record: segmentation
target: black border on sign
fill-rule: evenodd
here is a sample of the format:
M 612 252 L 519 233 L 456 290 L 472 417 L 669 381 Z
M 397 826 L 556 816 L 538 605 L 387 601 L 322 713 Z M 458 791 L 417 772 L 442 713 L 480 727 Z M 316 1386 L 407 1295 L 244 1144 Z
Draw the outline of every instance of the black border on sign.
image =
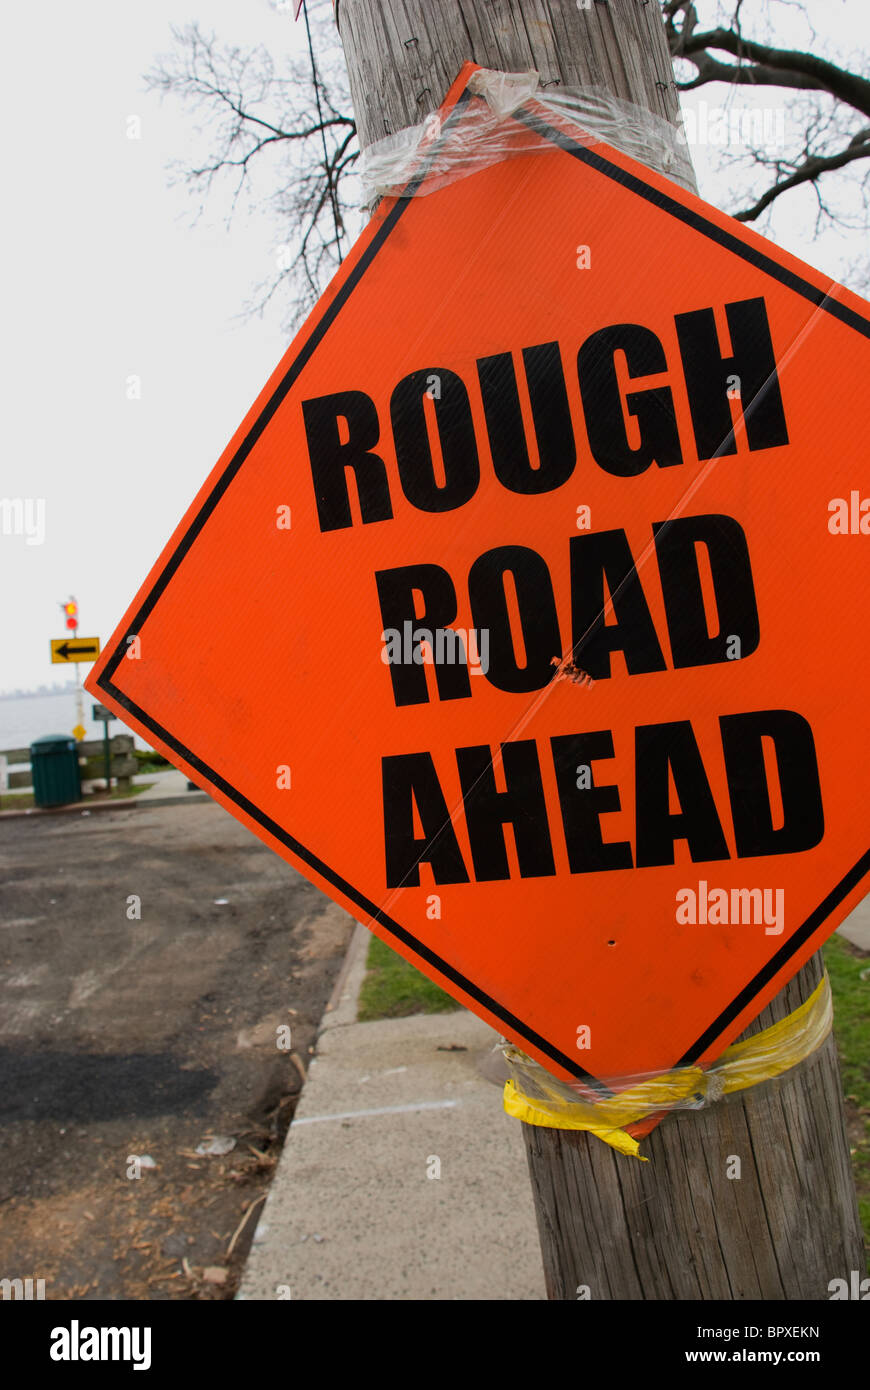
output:
M 606 1096 L 611 1094 L 608 1087 L 504 1007 L 388 915 L 248 799 L 113 684 L 111 678 L 124 655 L 128 638 L 137 635 L 198 535 L 334 320 L 408 207 L 437 150 L 437 145 L 419 174 L 404 190 L 315 326 L 166 563 L 95 684 L 157 736 L 273 837 L 371 918 L 531 1044 L 577 1078 Z M 588 166 L 727 249 L 870 339 L 870 320 L 835 299 L 708 218 L 613 162 L 597 150 L 578 143 L 531 111 L 519 109 L 513 117 Z M 781 948 L 698 1038 L 674 1066 L 690 1066 L 779 971 L 870 870 L 869 848 Z M 466 86 L 442 127 L 447 129 L 471 94 Z

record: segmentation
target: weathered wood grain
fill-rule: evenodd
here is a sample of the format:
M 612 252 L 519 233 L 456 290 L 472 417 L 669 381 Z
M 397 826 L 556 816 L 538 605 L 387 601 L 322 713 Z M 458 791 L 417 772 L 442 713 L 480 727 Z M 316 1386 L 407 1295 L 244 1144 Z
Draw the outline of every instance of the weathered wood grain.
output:
M 362 146 L 421 120 L 440 103 L 465 60 L 504 71 L 538 70 L 542 85 L 597 85 L 673 120 L 679 109 L 670 60 L 662 35 L 658 3 L 639 0 L 596 0 L 588 11 L 577 7 L 576 0 L 340 0 L 338 21 L 349 69 L 351 93 Z
M 705 1110 L 670 1115 L 642 1144 L 650 1163 L 620 1155 L 590 1136 L 524 1126 L 549 1294 L 553 1299 L 574 1299 L 582 1285 L 593 1299 L 826 1299 L 830 1280 L 864 1268 L 861 1235 L 844 1126 L 842 1088 L 832 1039 L 812 1059 L 777 1081 Z M 679 108 L 656 0 L 598 0 L 586 11 L 573 0 L 339 0 L 338 23 L 348 63 L 354 109 L 363 145 L 421 120 L 438 105 L 466 59 L 503 71 L 539 70 L 543 86 L 595 84 L 673 121 Z M 822 969 L 817 955 L 748 1029 L 750 1033 L 785 1015 L 814 990 Z M 741 1159 L 740 1179 L 725 1176 L 730 1155 Z
M 831 1037 L 815 1056 L 775 1081 L 734 1096 L 705 1111 L 675 1112 L 641 1143 L 649 1164 L 618 1154 L 590 1135 L 524 1127 L 549 1297 L 576 1300 L 580 1288 L 592 1299 L 663 1300 L 827 1299 L 829 1280 L 864 1268 L 863 1245 L 844 1126 L 842 1090 L 834 1042 Z M 821 975 L 818 954 L 766 1009 L 746 1035 L 787 1014 L 812 991 Z M 727 1177 L 732 1157 L 740 1158 L 740 1178 Z

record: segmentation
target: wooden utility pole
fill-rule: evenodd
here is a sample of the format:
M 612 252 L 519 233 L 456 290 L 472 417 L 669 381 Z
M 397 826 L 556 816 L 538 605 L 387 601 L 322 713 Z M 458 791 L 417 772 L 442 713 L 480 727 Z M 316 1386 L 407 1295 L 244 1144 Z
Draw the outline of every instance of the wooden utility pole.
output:
M 781 1078 L 703 1110 L 672 1113 L 641 1145 L 649 1163 L 619 1154 L 585 1133 L 523 1126 L 536 1206 L 548 1292 L 553 1299 L 828 1299 L 828 1282 L 864 1269 L 863 1245 L 845 1132 L 842 1091 L 833 1037 L 812 1058 Z M 418 122 L 439 105 L 464 61 L 507 72 L 538 70 L 543 89 L 595 85 L 675 122 L 679 108 L 658 0 L 410 0 L 339 0 L 337 18 L 349 70 L 351 94 L 362 146 Z M 815 956 L 756 1020 L 747 1035 L 784 1017 L 812 993 L 821 976 L 821 957 Z

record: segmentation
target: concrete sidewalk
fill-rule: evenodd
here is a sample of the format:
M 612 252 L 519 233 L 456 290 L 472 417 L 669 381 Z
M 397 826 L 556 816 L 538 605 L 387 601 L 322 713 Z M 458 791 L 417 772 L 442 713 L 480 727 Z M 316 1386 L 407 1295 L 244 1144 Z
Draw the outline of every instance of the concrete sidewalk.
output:
M 467 1011 L 364 1023 L 356 1023 L 356 1000 L 364 971 L 370 933 L 358 926 L 332 1006 L 325 1015 L 314 1059 L 257 1227 L 238 1297 L 245 1299 L 344 1300 L 527 1300 L 545 1298 L 540 1252 L 520 1124 L 504 1115 L 501 1103 L 502 1063 L 491 1051 L 497 1034 Z
M 210 799 L 207 793 L 199 789 L 194 790 L 188 787 L 188 780 L 186 774 L 173 768 L 166 771 L 135 775 L 132 779 L 134 785 L 153 783 L 146 791 L 138 793 L 132 800 L 137 804 L 166 804 L 179 800 L 186 800 L 193 802 Z
M 870 952 L 870 894 L 868 894 L 849 915 L 837 929 L 838 933 L 843 936 L 854 946 L 863 951 Z

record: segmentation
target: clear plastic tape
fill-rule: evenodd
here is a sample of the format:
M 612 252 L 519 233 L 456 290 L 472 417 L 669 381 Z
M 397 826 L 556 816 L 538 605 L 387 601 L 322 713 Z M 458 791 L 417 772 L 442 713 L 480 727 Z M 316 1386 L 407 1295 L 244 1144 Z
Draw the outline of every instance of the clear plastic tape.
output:
M 683 1067 L 663 1074 L 643 1073 L 608 1080 L 612 1096 L 598 1096 L 583 1082 L 562 1082 L 510 1043 L 499 1044 L 512 1076 L 505 1086 L 504 1107 L 507 1113 L 530 1124 L 552 1128 L 588 1130 L 619 1151 L 639 1157 L 637 1141 L 626 1128 L 669 1111 L 703 1108 L 732 1093 L 772 1080 L 817 1051 L 831 1031 L 834 1008 L 827 974 L 809 998 L 790 1015 L 749 1038 L 733 1044 L 708 1067 Z
M 511 156 L 533 152 L 554 152 L 552 142 L 542 140 L 532 126 L 513 118 L 513 113 L 530 103 L 529 111 L 552 123 L 578 143 L 589 146 L 605 142 L 690 189 L 695 190 L 694 174 L 683 129 L 639 106 L 594 87 L 540 90 L 538 72 L 509 73 L 480 69 L 473 73 L 467 86 L 473 97 L 458 120 L 435 111 L 421 123 L 374 142 L 362 152 L 361 173 L 366 202 L 370 204 L 387 195 L 398 196 L 424 195 Z

